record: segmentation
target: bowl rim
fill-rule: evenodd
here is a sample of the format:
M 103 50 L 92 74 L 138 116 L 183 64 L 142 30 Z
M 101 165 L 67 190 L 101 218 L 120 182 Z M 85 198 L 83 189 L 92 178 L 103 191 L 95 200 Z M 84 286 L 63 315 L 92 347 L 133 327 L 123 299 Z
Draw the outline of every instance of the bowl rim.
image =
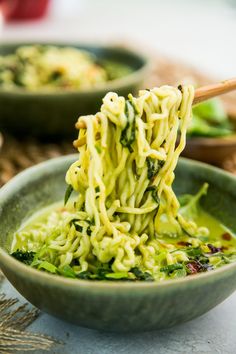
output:
M 121 89 L 127 86 L 136 83 L 137 77 L 143 77 L 145 73 L 148 73 L 152 66 L 152 61 L 151 56 L 147 55 L 142 51 L 137 49 L 134 49 L 130 46 L 124 46 L 113 44 L 109 44 L 105 45 L 101 44 L 86 43 L 73 41 L 74 42 L 54 41 L 56 42 L 48 41 L 39 41 L 41 40 L 35 42 L 31 41 L 24 41 L 26 42 L 16 41 L 2 42 L 0 45 L 0 50 L 2 46 L 3 47 L 12 47 L 26 45 L 49 45 L 70 47 L 79 48 L 81 47 L 89 51 L 93 49 L 117 51 L 121 51 L 129 55 L 129 54 L 134 56 L 143 62 L 142 66 L 138 69 L 133 71 L 129 74 L 117 79 L 108 81 L 104 83 L 98 84 L 90 88 L 83 89 L 60 90 L 62 89 L 54 90 L 46 90 L 43 88 L 40 90 L 31 91 L 24 88 L 17 87 L 17 86 L 11 89 L 4 89 L 0 87 L 0 95 L 6 96 L 4 95 L 12 96 L 16 95 L 20 97 L 22 96 L 33 97 L 49 97 L 79 95 L 85 95 L 97 93 L 97 94 L 112 91 L 112 90 L 116 91 L 118 86 L 120 90 Z
M 47 283 L 57 287 L 70 286 L 74 288 L 84 288 L 82 289 L 91 288 L 96 289 L 101 291 L 105 289 L 110 289 L 110 291 L 121 292 L 131 288 L 140 289 L 152 289 L 159 290 L 171 287 L 177 287 L 186 284 L 190 285 L 205 279 L 212 279 L 230 271 L 235 271 L 236 275 L 236 262 L 225 265 L 212 271 L 197 274 L 193 276 L 176 279 L 165 280 L 161 282 L 155 281 L 150 282 L 146 281 L 129 282 L 115 281 L 107 281 L 76 279 L 67 278 L 56 274 L 52 274 L 35 269 L 22 263 L 13 257 L 5 250 L 0 245 L 0 266 L 2 260 L 9 265 L 9 268 L 16 269 L 31 278 L 37 278 L 37 282 Z M 22 186 L 26 180 L 26 184 L 29 177 L 38 174 L 40 170 L 46 172 L 50 167 L 52 172 L 56 166 L 58 167 L 63 165 L 72 163 L 76 159 L 77 153 L 58 157 L 40 163 L 21 172 L 14 177 L 0 189 L 0 210 L 2 201 L 2 199 L 4 204 L 4 195 L 11 195 L 11 191 L 19 185 Z M 202 162 L 196 161 L 186 158 L 181 157 L 179 160 L 182 165 L 189 165 L 208 171 L 210 170 L 220 176 L 236 184 L 236 177 L 228 172 Z
M 187 137 L 187 143 L 186 147 L 197 146 L 201 145 L 204 146 L 211 147 L 215 147 L 217 144 L 219 147 L 226 146 L 236 146 L 236 131 L 233 132 L 233 133 L 227 136 L 217 137 L 208 137 L 198 136 L 200 137 L 195 136 L 191 137 Z

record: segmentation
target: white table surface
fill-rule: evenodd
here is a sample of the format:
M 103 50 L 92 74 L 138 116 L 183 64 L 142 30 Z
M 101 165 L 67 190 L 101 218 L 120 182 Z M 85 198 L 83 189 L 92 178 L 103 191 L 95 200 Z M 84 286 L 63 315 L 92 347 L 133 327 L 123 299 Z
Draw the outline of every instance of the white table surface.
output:
M 88 42 L 119 42 L 126 41 L 138 43 L 140 48 L 147 46 L 153 49 L 192 64 L 209 74 L 221 78 L 227 78 L 236 76 L 236 0 L 115 0 L 53 0 L 48 17 L 41 21 L 23 23 L 11 23 L 4 26 L 0 32 L 0 42 L 19 40 L 51 40 Z
M 205 0 L 171 0 L 160 1 L 150 0 L 121 0 L 117 1 L 107 0 L 55 0 L 47 18 L 43 21 L 29 22 L 25 24 L 14 23 L 3 26 L 0 32 L 0 42 L 19 40 L 51 40 L 89 42 L 133 41 L 141 46 L 147 46 L 173 57 L 190 63 L 209 74 L 220 78 L 224 78 L 236 76 L 236 6 L 236 1 Z M 82 328 L 67 324 L 44 313 L 30 326 L 30 330 L 39 331 L 53 336 L 65 342 L 65 346 L 59 346 L 52 352 L 59 354 L 144 354 L 174 354 L 178 353 L 185 354 L 194 353 L 203 354 L 236 354 L 236 293 L 223 303 L 205 315 L 188 323 L 163 331 L 129 335 L 121 334 L 109 334 Z M 19 296 L 6 280 L 2 288 L 8 296 Z

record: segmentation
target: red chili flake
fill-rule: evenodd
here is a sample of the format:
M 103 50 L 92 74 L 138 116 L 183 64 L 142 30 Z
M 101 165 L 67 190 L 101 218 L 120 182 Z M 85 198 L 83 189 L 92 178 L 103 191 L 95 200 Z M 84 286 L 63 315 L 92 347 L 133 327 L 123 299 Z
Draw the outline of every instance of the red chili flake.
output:
M 225 233 L 221 236 L 222 238 L 223 239 L 227 241 L 230 241 L 232 239 L 232 235 L 231 237 L 230 233 L 227 232 Z
M 186 246 L 189 247 L 187 246 L 192 246 L 192 244 L 188 242 L 184 241 L 180 241 L 176 243 L 178 244 L 177 245 L 182 246 Z
M 187 267 L 190 274 L 195 274 L 201 271 L 202 269 L 202 264 L 201 266 L 200 262 L 196 261 L 192 261 L 188 263 L 187 262 L 186 267 Z
M 230 249 L 228 247 L 224 246 L 222 246 L 221 250 L 224 251 Z
M 211 253 L 215 253 L 223 251 L 222 250 L 222 248 L 220 247 L 216 247 L 211 244 L 207 244 L 208 247 L 211 251 Z

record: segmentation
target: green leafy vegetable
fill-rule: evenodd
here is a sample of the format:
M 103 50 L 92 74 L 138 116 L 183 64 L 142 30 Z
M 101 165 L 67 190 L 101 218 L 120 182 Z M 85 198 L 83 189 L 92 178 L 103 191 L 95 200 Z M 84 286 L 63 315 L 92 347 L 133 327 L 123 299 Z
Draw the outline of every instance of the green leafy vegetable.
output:
M 108 60 L 101 60 L 103 61 L 98 61 L 98 64 L 104 68 L 105 69 L 109 80 L 113 80 L 118 78 L 123 77 L 131 73 L 132 72 L 132 68 L 127 65 L 122 64 Z
M 194 258 L 198 257 L 202 255 L 202 251 L 200 247 L 195 247 L 197 248 L 190 247 L 192 248 L 188 248 L 187 247 L 186 252 L 189 257 L 193 257 Z
M 171 278 L 181 278 L 187 276 L 187 274 L 186 267 L 184 267 L 173 271 L 170 275 Z
M 57 267 L 51 263 L 50 263 L 46 261 L 43 261 L 39 264 L 38 269 L 43 269 L 51 273 L 57 273 Z
M 212 99 L 207 101 L 193 107 L 193 118 L 191 122 L 190 126 L 188 130 L 188 135 L 191 136 L 219 137 L 224 136 L 230 135 L 233 131 L 233 127 L 228 118 L 228 117 L 220 100 L 216 99 Z
M 202 196 L 206 195 L 209 186 L 208 183 L 204 183 L 203 185 L 196 195 L 186 195 L 179 197 L 179 201 L 181 206 L 180 210 L 180 214 L 186 218 L 186 219 L 191 220 L 195 219 L 199 212 L 199 202 Z
M 64 266 L 59 268 L 58 267 L 58 272 L 62 275 L 66 277 L 72 278 L 76 278 L 76 274 L 72 268 L 71 266 L 67 265 Z
M 76 231 L 81 232 L 82 232 L 83 228 L 80 224 L 79 226 L 76 221 L 72 221 L 75 227 Z
M 229 124 L 219 125 L 212 125 L 203 119 L 193 114 L 193 118 L 190 126 L 188 132 L 188 136 L 194 136 L 213 137 L 217 137 L 226 136 L 232 134 L 232 130 Z
M 79 279 L 94 280 L 111 280 L 109 281 L 118 280 L 127 280 L 128 278 L 128 273 L 126 272 L 111 272 L 111 270 L 107 269 L 100 268 L 94 273 L 87 271 L 80 272 L 77 276 Z
M 92 232 L 91 228 L 92 227 L 88 226 L 87 231 L 87 235 L 90 236 L 91 236 Z
M 186 269 L 188 274 L 192 274 L 205 271 L 212 270 L 212 265 L 209 264 L 209 256 L 205 255 L 201 248 L 199 247 L 191 247 L 193 248 L 188 248 L 187 247 L 186 252 L 189 258 L 189 262 L 186 262 Z
M 35 252 L 26 252 L 18 250 L 14 252 L 10 255 L 12 256 L 16 259 L 25 264 L 30 265 L 32 262 L 34 258 L 35 254 Z
M 179 263 L 174 263 L 176 264 L 168 265 L 166 266 L 161 268 L 160 271 L 162 272 L 166 272 L 168 275 L 174 271 L 181 269 L 185 268 L 184 267 L 183 264 Z
M 65 193 L 64 201 L 64 205 L 66 205 L 73 191 L 73 187 L 70 185 L 68 185 L 68 186 Z
M 84 271 L 80 272 L 77 276 L 79 279 L 84 279 L 86 280 L 91 279 L 92 273 L 88 271 Z
M 194 106 L 193 109 L 193 113 L 198 116 L 203 118 L 208 121 L 216 123 L 220 123 L 227 122 L 228 118 L 224 108 L 220 100 L 216 98 L 217 99 L 211 99 L 199 104 Z
M 115 280 L 126 279 L 128 278 L 128 273 L 126 272 L 118 272 L 114 273 L 109 273 L 105 275 L 106 278 L 111 280 Z
M 158 191 L 156 186 L 150 186 L 146 189 L 147 193 L 149 191 L 153 192 L 151 193 L 152 195 L 152 197 L 157 204 L 159 205 L 160 203 L 160 199 L 158 195 Z
M 52 71 L 49 77 L 49 81 L 55 81 L 60 80 L 63 75 L 63 72 L 61 70 L 57 69 L 57 70 Z
M 81 232 L 83 231 L 83 227 L 80 225 L 79 224 L 80 220 L 78 219 L 74 219 L 70 221 L 72 222 L 71 223 L 75 226 L 76 231 Z M 87 228 L 86 233 L 87 231 L 87 235 L 91 236 L 92 231 L 90 225 L 93 223 L 88 220 L 83 220 L 88 224 Z
M 98 153 L 100 154 L 102 150 L 101 151 L 101 147 L 97 144 L 96 143 L 95 147 Z
M 122 130 L 120 139 L 120 143 L 125 147 L 129 148 L 130 153 L 131 152 L 133 151 L 131 146 L 132 144 L 135 140 L 135 116 L 136 114 L 135 109 L 133 105 L 130 101 L 127 100 L 126 102 L 125 109 L 125 113 L 127 118 L 127 122 L 126 127 Z
M 154 159 L 149 157 L 146 159 L 148 171 L 147 176 L 148 174 L 148 179 L 152 179 L 159 171 L 163 165 L 164 165 L 165 161 Z
M 151 274 L 150 274 L 147 272 L 143 272 L 137 267 L 133 267 L 135 268 L 132 268 L 130 272 L 134 274 L 137 280 L 151 281 L 155 280 L 154 279 Z

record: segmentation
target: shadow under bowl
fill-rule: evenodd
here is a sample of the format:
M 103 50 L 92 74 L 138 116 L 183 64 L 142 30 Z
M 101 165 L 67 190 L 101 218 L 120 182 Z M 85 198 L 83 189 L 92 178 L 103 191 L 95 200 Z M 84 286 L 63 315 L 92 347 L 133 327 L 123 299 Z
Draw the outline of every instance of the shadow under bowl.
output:
M 43 137 L 53 137 L 57 138 L 75 135 L 74 125 L 77 119 L 81 115 L 92 114 L 98 111 L 102 103 L 102 99 L 108 91 L 112 91 L 123 96 L 127 96 L 129 92 L 135 94 L 142 85 L 143 82 L 148 74 L 150 67 L 149 59 L 141 54 L 125 47 L 90 45 L 71 43 L 39 43 L 37 44 L 53 45 L 61 47 L 69 46 L 88 51 L 96 56 L 97 60 L 102 61 L 104 60 L 113 61 L 119 64 L 128 65 L 131 69 L 131 73 L 121 78 L 109 81 L 86 90 L 75 90 L 29 91 L 23 88 L 16 88 L 9 90 L 0 89 L 0 129 L 16 134 L 28 134 Z M 0 55 L 6 55 L 14 52 L 19 46 L 26 45 L 33 45 L 36 43 L 6 43 L 0 45 Z
M 41 208 L 63 199 L 65 188 L 65 173 L 69 166 L 76 159 L 75 154 L 47 161 L 23 172 L 17 176 L 1 189 L 0 194 L 0 266 L 3 272 L 16 289 L 28 300 L 38 308 L 55 316 L 78 325 L 90 328 L 109 331 L 145 331 L 169 327 L 190 320 L 207 312 L 228 297 L 236 288 L 236 263 L 225 266 L 216 270 L 182 279 L 159 282 L 105 282 L 71 279 L 66 278 L 33 269 L 19 262 L 8 254 L 13 233 L 17 230 L 24 221 Z M 236 205 L 236 177 L 211 166 L 185 159 L 180 159 L 177 167 L 174 187 L 177 194 L 190 193 L 195 193 L 205 181 L 209 183 L 209 191 L 207 197 L 203 199 L 202 207 L 234 231 L 236 231 L 235 215 Z

